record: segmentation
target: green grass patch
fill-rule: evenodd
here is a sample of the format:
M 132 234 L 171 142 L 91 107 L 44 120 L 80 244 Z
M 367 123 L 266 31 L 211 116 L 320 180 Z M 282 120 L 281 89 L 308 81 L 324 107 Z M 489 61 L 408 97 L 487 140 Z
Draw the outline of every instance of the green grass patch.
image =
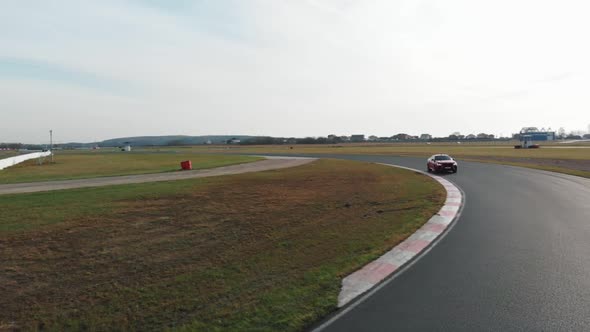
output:
M 0 262 L 0 325 L 22 329 L 86 330 L 273 331 L 299 331 L 336 309 L 341 279 L 408 237 L 439 209 L 445 199 L 444 188 L 424 175 L 392 167 L 348 161 L 321 160 L 301 167 L 274 171 L 179 181 L 0 196 Z
M 247 156 L 227 155 L 196 154 L 186 153 L 182 154 L 170 153 L 94 152 L 78 153 L 56 152 L 53 163 L 50 163 L 50 158 L 45 158 L 43 164 L 39 165 L 38 160 L 31 160 L 0 171 L 0 183 L 14 183 L 85 178 L 166 172 L 180 170 L 180 161 L 191 160 L 193 169 L 205 169 L 255 161 L 261 158 Z

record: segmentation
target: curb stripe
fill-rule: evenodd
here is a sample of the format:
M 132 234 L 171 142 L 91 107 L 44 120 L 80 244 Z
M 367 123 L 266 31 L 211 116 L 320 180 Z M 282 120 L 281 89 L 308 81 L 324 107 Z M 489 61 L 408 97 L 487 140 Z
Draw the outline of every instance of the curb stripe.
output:
M 426 223 L 412 235 L 376 260 L 366 265 L 343 279 L 341 291 L 338 297 L 338 308 L 342 307 L 377 285 L 397 271 L 401 270 L 404 265 L 411 261 L 427 248 L 440 237 L 456 218 L 464 202 L 463 194 L 453 183 L 440 177 L 416 170 L 404 167 L 385 164 L 381 164 L 387 166 L 407 169 L 427 175 L 439 182 L 446 190 L 447 196 L 444 204 L 438 212 Z
M 431 232 L 441 233 L 446 229 L 446 225 L 434 223 L 430 224 L 423 225 L 425 226 L 422 228 Z
M 462 205 L 461 202 L 458 202 L 448 201 L 444 204 L 448 206 L 455 206 L 460 207 Z

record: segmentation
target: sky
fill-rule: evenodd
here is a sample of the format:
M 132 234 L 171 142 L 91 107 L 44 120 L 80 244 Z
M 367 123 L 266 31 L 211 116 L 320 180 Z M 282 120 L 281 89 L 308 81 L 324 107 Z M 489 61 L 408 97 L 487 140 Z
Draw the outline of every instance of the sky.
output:
M 361 134 L 387 136 L 402 133 L 446 136 L 454 132 L 508 136 L 525 126 L 590 131 L 590 45 L 588 41 L 590 2 L 566 0 L 556 1 L 380 0 L 87 0 L 3 1 L 0 13 L 0 142 L 45 143 L 52 128 L 55 142 L 89 142 L 126 136 L 238 134 L 293 137 Z

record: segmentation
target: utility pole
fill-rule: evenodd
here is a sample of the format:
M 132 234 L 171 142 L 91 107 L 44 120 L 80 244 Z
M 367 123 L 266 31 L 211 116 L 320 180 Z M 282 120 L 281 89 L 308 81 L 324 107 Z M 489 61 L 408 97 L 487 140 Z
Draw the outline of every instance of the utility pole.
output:
M 54 160 L 53 159 L 53 152 L 52 135 L 52 130 L 49 130 L 50 136 L 50 152 L 51 158 L 51 162 L 52 164 Z

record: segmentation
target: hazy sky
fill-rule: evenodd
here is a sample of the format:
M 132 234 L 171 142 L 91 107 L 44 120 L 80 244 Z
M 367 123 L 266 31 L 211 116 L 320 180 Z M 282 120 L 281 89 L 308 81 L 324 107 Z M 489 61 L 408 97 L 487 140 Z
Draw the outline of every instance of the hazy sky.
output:
M 458 131 L 465 134 L 482 132 L 507 135 L 525 126 L 547 127 L 585 130 L 590 122 L 590 45 L 588 41 L 590 3 L 583 1 L 476 1 L 442 0 L 438 1 L 348 0 L 62 0 L 2 1 L 0 13 L 0 141 L 44 142 L 52 128 L 57 142 L 92 141 L 125 136 L 175 134 L 197 135 L 216 134 L 239 134 L 285 136 L 313 136 L 361 134 L 387 136 L 399 133 L 445 135 Z

